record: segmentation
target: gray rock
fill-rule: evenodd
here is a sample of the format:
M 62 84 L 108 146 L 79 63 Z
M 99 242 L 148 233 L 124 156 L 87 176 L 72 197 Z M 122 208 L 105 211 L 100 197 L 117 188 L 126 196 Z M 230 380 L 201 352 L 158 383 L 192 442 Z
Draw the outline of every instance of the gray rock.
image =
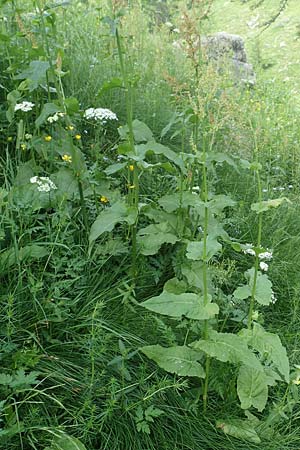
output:
M 243 40 L 241 36 L 224 32 L 220 32 L 211 36 L 203 37 L 201 40 L 202 47 L 205 51 L 208 58 L 216 64 L 219 71 L 223 72 L 227 67 L 232 74 L 236 82 L 240 82 L 252 85 L 255 84 L 256 77 L 252 65 L 247 62 L 247 57 Z

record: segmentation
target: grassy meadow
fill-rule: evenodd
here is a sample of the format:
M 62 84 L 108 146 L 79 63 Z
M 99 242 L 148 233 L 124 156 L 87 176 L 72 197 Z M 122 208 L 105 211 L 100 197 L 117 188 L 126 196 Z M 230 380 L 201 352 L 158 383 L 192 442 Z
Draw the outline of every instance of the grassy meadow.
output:
M 300 5 L 292 0 L 263 32 L 264 23 L 276 16 L 285 1 L 199 0 L 190 1 L 106 0 L 0 0 L 0 173 L 1 179 L 0 284 L 0 450 L 298 450 L 300 446 L 300 346 L 299 272 L 300 250 L 299 180 L 300 172 L 300 126 L 298 121 Z M 205 53 L 200 37 L 218 31 L 240 34 L 244 38 L 249 61 L 254 65 L 258 81 L 252 86 L 236 82 L 226 69 L 220 74 Z

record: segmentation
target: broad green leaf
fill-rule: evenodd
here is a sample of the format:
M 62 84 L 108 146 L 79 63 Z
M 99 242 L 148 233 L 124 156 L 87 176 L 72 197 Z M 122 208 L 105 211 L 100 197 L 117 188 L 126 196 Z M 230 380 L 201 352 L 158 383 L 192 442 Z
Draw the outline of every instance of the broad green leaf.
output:
M 132 124 L 133 128 L 134 139 L 136 143 L 145 142 L 149 141 L 153 139 L 153 134 L 149 127 L 143 122 L 139 121 L 140 120 L 135 119 Z M 125 140 L 127 138 L 129 131 L 128 125 L 124 125 L 126 126 L 119 127 L 118 130 L 120 137 Z
M 236 163 L 235 162 L 228 154 L 220 152 L 212 152 L 207 155 L 206 160 L 208 162 L 215 162 L 219 164 L 221 164 L 225 162 L 229 165 L 237 169 Z
M 242 364 L 262 371 L 263 367 L 252 351 L 248 347 L 244 339 L 237 335 L 229 333 L 219 333 L 213 330 L 210 331 L 208 340 L 202 340 L 194 342 L 191 346 L 195 349 L 203 351 L 209 355 L 223 362 L 229 362 L 235 364 Z
M 81 441 L 77 438 L 69 435 L 65 433 L 62 433 L 56 436 L 55 436 L 52 442 L 51 447 L 46 447 L 50 450 L 87 450 L 86 448 Z
M 292 202 L 286 197 L 280 197 L 282 198 L 272 199 L 256 203 L 251 204 L 251 210 L 257 212 L 255 213 L 259 214 L 272 208 L 276 208 L 280 206 L 282 203 L 286 202 L 290 204 Z
M 204 369 L 198 361 L 202 359 L 203 355 L 201 353 L 184 346 L 177 346 L 166 348 L 159 345 L 153 345 L 151 346 L 146 346 L 141 348 L 141 351 L 149 358 L 153 360 L 162 368 L 168 372 L 183 376 L 190 376 L 204 378 L 205 374 Z
M 172 231 L 167 221 L 162 223 L 150 225 L 138 231 L 137 241 L 140 248 L 140 252 L 144 255 L 152 255 L 156 254 L 164 243 L 174 244 L 180 239 L 171 232 Z
M 127 164 L 126 162 L 122 163 L 119 163 L 113 164 L 107 167 L 104 171 L 107 175 L 111 175 L 118 172 L 119 171 L 125 168 Z
M 241 337 L 245 339 L 248 345 L 260 353 L 261 357 L 265 359 L 270 365 L 271 363 L 274 369 L 275 367 L 284 378 L 286 382 L 289 382 L 289 373 L 290 371 L 289 362 L 286 349 L 282 344 L 280 339 L 278 335 L 265 331 L 260 325 L 255 323 L 252 330 L 243 329 L 240 333 Z
M 18 101 L 21 97 L 21 93 L 17 90 L 12 90 L 14 91 L 9 92 L 7 96 L 7 101 L 9 105 L 9 107 L 6 113 L 7 120 L 10 122 L 13 120 L 15 112 L 15 106 Z
M 222 421 L 221 420 L 217 421 L 217 428 L 222 429 L 224 433 L 239 439 L 254 443 L 260 443 L 261 441 L 254 427 L 250 422 L 246 420 L 236 419 Z
M 164 284 L 164 291 L 175 294 L 182 294 L 186 292 L 187 288 L 187 283 L 182 280 L 178 280 L 177 278 L 173 278 L 169 280 Z
M 249 285 L 243 285 L 245 286 L 241 286 L 236 289 L 233 294 L 234 298 L 238 299 L 239 300 L 243 300 L 248 298 L 251 297 L 251 289 Z
M 212 200 L 211 200 L 205 204 L 211 211 L 211 212 L 215 214 L 219 214 L 227 207 L 232 207 L 236 205 L 236 204 L 237 203 L 228 196 L 224 195 L 220 194 L 222 195 L 215 195 Z
M 52 103 L 46 103 L 43 107 L 43 108 L 40 115 L 37 118 L 35 122 L 36 127 L 40 127 L 47 119 L 48 117 L 57 112 L 61 111 L 61 110 L 56 104 Z
M 104 82 L 100 90 L 99 91 L 98 95 L 102 95 L 108 91 L 109 90 L 117 88 L 123 88 L 123 83 L 122 79 L 115 77 L 108 81 Z
M 90 231 L 89 240 L 90 244 L 94 242 L 97 238 L 103 234 L 103 233 L 112 231 L 117 223 L 127 222 L 129 224 L 133 224 L 136 219 L 137 213 L 136 209 L 128 207 L 125 202 L 119 201 L 110 207 L 102 211 L 98 216 L 96 220 L 93 224 Z
M 255 299 L 259 304 L 264 305 L 268 305 L 271 303 L 272 299 L 273 292 L 272 289 L 272 284 L 267 275 L 265 274 L 261 274 L 260 271 L 257 275 L 255 294 L 254 295 Z M 246 272 L 246 275 L 249 279 L 249 285 L 252 292 L 252 290 L 254 282 L 254 276 L 255 270 L 256 269 L 252 268 Z
M 184 277 L 186 277 L 188 284 L 191 286 L 199 288 L 202 292 L 204 290 L 203 281 L 203 268 L 204 262 L 200 261 L 185 260 L 181 266 L 181 272 Z M 208 266 L 207 275 L 207 279 L 208 291 L 211 292 L 212 290 L 212 283 L 211 279 L 210 270 Z
M 201 200 L 199 196 L 189 191 L 185 191 L 181 193 L 180 192 L 173 194 L 169 194 L 162 197 L 157 201 L 165 211 L 169 213 L 173 212 L 180 208 L 186 208 L 190 206 L 195 207 L 203 207 L 204 203 Z
M 169 292 L 164 291 L 161 295 L 149 299 L 140 305 L 151 311 L 172 317 L 180 317 L 184 316 L 191 319 L 198 320 L 207 320 L 213 318 L 219 311 L 218 305 L 210 302 L 204 305 L 203 297 L 193 293 L 174 294 Z
M 57 187 L 56 195 L 62 199 L 70 199 L 79 198 L 78 178 L 76 178 L 72 169 L 70 168 L 62 168 L 52 176 L 53 180 Z
M 248 409 L 252 406 L 260 412 L 265 408 L 267 402 L 268 396 L 268 390 L 267 379 L 265 373 L 261 371 L 248 366 L 240 366 L 237 382 L 237 391 L 241 404 L 241 409 Z
M 68 97 L 70 98 L 66 98 L 64 102 L 66 107 L 67 113 L 70 117 L 71 116 L 75 114 L 79 111 L 79 107 L 80 108 L 78 99 L 74 97 Z
M 222 245 L 217 241 L 217 239 L 208 235 L 206 243 L 206 252 L 205 259 L 203 254 L 204 250 L 204 240 L 193 242 L 189 242 L 187 246 L 187 250 L 186 255 L 187 259 L 196 260 L 208 261 L 222 249 Z
M 150 141 L 145 144 L 146 153 L 151 152 L 152 152 L 157 155 L 162 155 L 179 167 L 184 174 L 186 171 L 182 158 L 168 147 L 154 141 Z
M 4 251 L 0 253 L 0 266 L 2 271 L 5 271 L 16 265 L 20 262 L 24 261 L 28 259 L 39 259 L 44 257 L 49 254 L 47 247 L 36 245 L 38 244 L 31 244 L 24 247 L 19 248 L 18 253 L 15 252 L 17 251 L 13 248 Z
M 28 86 L 29 92 L 31 92 L 37 88 L 38 88 L 39 84 L 40 84 L 46 81 L 46 73 L 50 66 L 48 62 L 46 61 L 42 61 L 36 60 L 30 62 L 29 67 L 13 78 L 16 79 L 27 79 L 28 81 Z

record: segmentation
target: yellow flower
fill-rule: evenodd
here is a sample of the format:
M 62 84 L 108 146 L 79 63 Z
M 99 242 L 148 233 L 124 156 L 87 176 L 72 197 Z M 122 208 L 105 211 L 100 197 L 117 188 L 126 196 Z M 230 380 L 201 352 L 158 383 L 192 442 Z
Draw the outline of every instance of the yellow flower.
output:
M 81 139 L 81 135 L 80 134 L 76 134 L 75 137 L 76 140 L 80 140 Z
M 22 150 L 24 150 L 22 151 L 26 150 L 26 144 L 22 144 L 20 145 L 21 149 Z
M 7 139 L 8 142 L 12 142 L 13 138 L 12 136 L 9 136 Z
M 65 154 L 62 156 L 62 160 L 66 162 L 71 163 L 72 161 L 72 157 L 70 156 L 71 155 Z
M 109 199 L 105 196 L 101 196 L 100 199 L 101 202 L 105 204 L 109 202 Z
M 46 142 L 50 142 L 52 139 L 53 138 L 49 135 L 48 135 L 44 137 L 44 139 Z
M 129 165 L 129 169 L 130 171 L 134 171 L 134 165 L 130 164 L 132 165 Z
M 74 130 L 74 126 L 70 125 L 66 128 L 71 131 Z

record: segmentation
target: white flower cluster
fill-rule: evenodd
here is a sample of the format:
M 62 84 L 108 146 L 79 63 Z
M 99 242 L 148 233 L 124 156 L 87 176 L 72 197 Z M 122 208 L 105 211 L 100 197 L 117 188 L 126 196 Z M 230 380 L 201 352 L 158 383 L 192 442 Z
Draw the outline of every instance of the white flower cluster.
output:
M 265 272 L 267 272 L 269 267 L 268 264 L 262 261 L 260 263 L 260 269 Z
M 22 103 L 17 103 L 15 106 L 14 111 L 16 111 L 20 110 L 24 112 L 27 112 L 32 110 L 35 104 L 31 102 L 27 101 L 23 101 Z
M 65 114 L 61 112 L 58 112 L 53 115 L 54 116 L 49 116 L 47 119 L 47 120 L 49 123 L 53 123 L 58 121 L 61 116 L 62 118 Z
M 273 255 L 272 251 L 268 250 L 264 252 L 259 252 L 259 256 L 258 254 L 260 260 L 271 260 L 273 256 Z M 252 244 L 245 244 L 245 247 L 243 251 L 244 254 L 248 254 L 252 256 L 255 256 L 256 254 Z M 261 269 L 266 271 L 268 269 Z
M 35 176 L 30 178 L 30 183 L 35 184 L 37 184 L 37 190 L 40 192 L 49 192 L 52 190 L 58 189 L 57 188 L 57 186 L 47 177 L 41 177 Z
M 105 125 L 108 120 L 118 120 L 117 116 L 115 113 L 108 109 L 104 108 L 90 108 L 85 111 L 84 116 L 87 120 L 92 119 L 98 121 Z

